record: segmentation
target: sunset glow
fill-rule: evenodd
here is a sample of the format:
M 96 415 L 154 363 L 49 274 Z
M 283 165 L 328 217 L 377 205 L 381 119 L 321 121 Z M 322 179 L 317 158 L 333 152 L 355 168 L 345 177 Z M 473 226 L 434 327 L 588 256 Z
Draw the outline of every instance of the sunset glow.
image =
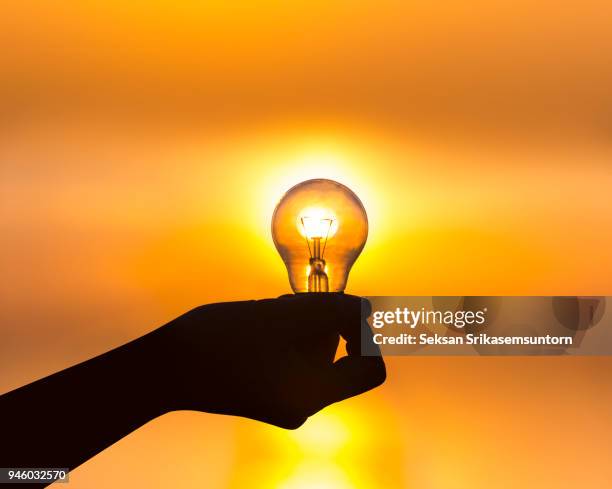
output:
M 275 207 L 288 188 L 316 177 L 335 180 L 355 191 L 368 213 L 368 240 L 350 273 L 347 295 L 612 295 L 612 145 L 610 141 L 610 88 L 612 84 L 610 5 L 604 2 L 458 1 L 443 2 L 369 1 L 145 1 L 41 2 L 4 2 L 2 24 L 0 152 L 1 304 L 0 386 L 2 393 L 126 343 L 202 304 L 276 297 L 292 293 L 286 268 L 274 246 L 270 224 Z M 246 419 L 181 411 L 152 421 L 70 474 L 70 489 L 153 487 L 228 489 L 475 489 L 611 487 L 612 385 L 611 358 L 394 358 L 388 359 L 388 380 L 382 388 L 324 409 L 296 431 L 285 431 Z M 310 271 L 305 236 L 324 235 L 335 245 L 344 232 L 339 210 L 314 205 L 290 223 L 305 252 L 300 274 Z M 326 269 L 332 285 L 338 272 L 331 263 Z

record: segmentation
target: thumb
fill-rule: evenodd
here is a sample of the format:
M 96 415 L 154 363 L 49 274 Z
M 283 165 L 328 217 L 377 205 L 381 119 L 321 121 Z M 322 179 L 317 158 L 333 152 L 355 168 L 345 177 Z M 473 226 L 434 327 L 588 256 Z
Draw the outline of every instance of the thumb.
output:
M 382 357 L 378 356 L 362 356 L 350 355 L 341 358 L 335 362 L 333 366 L 334 392 L 332 402 L 337 402 L 360 394 L 370 390 L 382 384 L 386 378 L 386 369 Z

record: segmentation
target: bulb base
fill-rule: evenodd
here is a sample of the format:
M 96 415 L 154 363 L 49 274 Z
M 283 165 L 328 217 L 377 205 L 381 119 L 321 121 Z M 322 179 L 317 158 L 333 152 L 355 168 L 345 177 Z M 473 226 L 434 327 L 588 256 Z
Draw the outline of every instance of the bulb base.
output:
M 325 271 L 325 267 L 326 265 L 324 260 L 320 258 L 310 258 L 310 270 L 308 278 L 308 292 L 322 293 L 329 292 L 329 282 L 328 277 Z

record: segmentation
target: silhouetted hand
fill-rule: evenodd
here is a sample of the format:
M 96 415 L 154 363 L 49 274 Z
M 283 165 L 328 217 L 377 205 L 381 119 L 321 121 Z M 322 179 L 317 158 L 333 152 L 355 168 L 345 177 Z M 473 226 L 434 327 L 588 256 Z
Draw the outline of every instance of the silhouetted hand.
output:
M 265 300 L 213 304 L 199 307 L 144 336 L 104 354 L 6 394 L 0 397 L 0 467 L 73 468 L 155 417 L 174 410 L 186 409 L 248 417 L 286 428 L 297 428 L 310 416 L 327 405 L 364 392 L 382 383 L 385 378 L 385 366 L 380 356 L 362 357 L 360 353 L 361 334 L 371 334 L 367 325 L 361 321 L 361 307 L 369 308 L 369 304 L 357 297 L 341 294 L 300 294 Z M 346 339 L 348 355 L 333 362 L 340 334 Z
M 148 348 L 156 361 L 172 355 L 171 361 L 163 362 L 164 392 L 166 404 L 161 408 L 169 410 L 189 409 L 248 417 L 286 428 L 297 428 L 310 416 L 327 405 L 372 389 L 385 380 L 385 368 L 381 357 L 360 357 L 361 325 L 360 317 L 361 301 L 358 297 L 340 294 L 302 294 L 264 300 L 213 304 L 200 307 L 176 319 L 151 336 Z M 346 340 L 350 355 L 333 362 L 341 333 Z

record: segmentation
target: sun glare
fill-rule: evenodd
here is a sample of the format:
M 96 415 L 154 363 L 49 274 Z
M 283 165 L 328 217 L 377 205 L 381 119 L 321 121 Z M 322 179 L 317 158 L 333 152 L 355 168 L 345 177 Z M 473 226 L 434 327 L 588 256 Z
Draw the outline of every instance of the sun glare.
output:
M 319 413 L 317 416 L 313 416 L 305 425 L 298 430 L 291 432 L 291 436 L 303 453 L 308 456 L 327 457 L 335 455 L 348 445 L 350 440 L 350 433 L 345 421 L 336 415 L 328 413 Z
M 312 461 L 306 461 L 297 466 L 295 470 L 289 477 L 289 478 L 278 485 L 276 489 L 355 489 L 354 485 L 350 483 L 349 479 L 345 471 L 341 468 L 334 464 L 329 462 L 322 462 L 317 459 Z
M 380 203 L 377 192 L 376 178 L 366 164 L 370 161 L 371 148 L 367 150 L 360 147 L 354 140 L 340 137 L 332 144 L 324 140 L 319 141 L 315 138 L 297 138 L 293 135 L 286 135 L 288 143 L 281 145 L 262 144 L 254 146 L 252 159 L 260 163 L 257 175 L 251 175 L 251 184 L 256 177 L 258 184 L 252 188 L 257 194 L 257 199 L 260 203 L 257 207 L 257 217 L 253 220 L 261 223 L 261 230 L 267 235 L 269 231 L 269 220 L 274 209 L 285 192 L 301 182 L 317 178 L 330 179 L 345 185 L 357 194 L 367 210 L 370 223 L 370 238 L 380 223 L 380 213 L 378 208 Z M 336 232 L 338 223 L 334 223 L 331 235 Z

